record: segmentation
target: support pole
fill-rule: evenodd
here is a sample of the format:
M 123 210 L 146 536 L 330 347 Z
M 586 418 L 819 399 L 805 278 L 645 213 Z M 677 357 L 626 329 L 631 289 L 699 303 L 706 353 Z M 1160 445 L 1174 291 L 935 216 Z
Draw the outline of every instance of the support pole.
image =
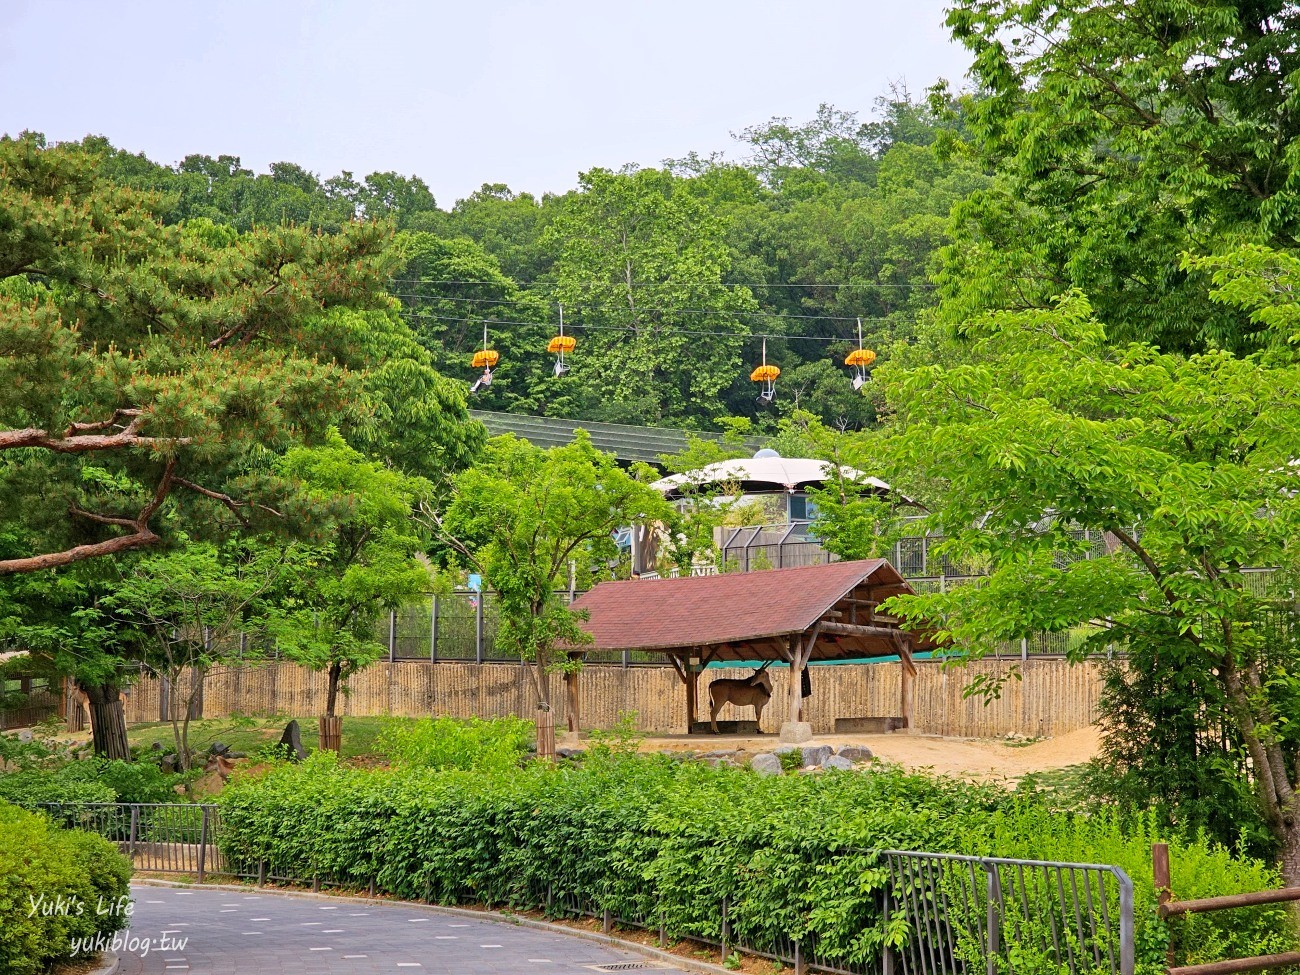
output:
M 698 718 L 698 690 L 699 670 L 691 661 L 689 653 L 685 660 L 686 668 L 686 677 L 685 681 L 686 689 L 687 722 L 688 734 L 692 733 Z
M 439 625 L 438 616 L 438 597 L 435 593 L 431 598 L 430 654 L 430 662 L 437 662 L 438 627 Z
M 580 673 L 575 670 L 567 670 L 564 675 L 564 680 L 566 692 L 566 714 L 567 730 L 572 733 L 577 733 L 580 729 L 579 680 Z M 580 650 L 579 652 L 569 652 L 568 657 L 571 665 L 579 663 L 584 655 Z

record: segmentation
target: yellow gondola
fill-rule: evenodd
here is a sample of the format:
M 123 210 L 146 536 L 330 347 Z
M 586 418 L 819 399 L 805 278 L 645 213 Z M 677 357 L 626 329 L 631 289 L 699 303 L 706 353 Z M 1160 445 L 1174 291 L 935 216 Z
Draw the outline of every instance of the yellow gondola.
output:
M 762 364 L 755 368 L 750 375 L 751 381 L 763 384 L 757 401 L 765 404 L 773 402 L 775 394 L 774 384 L 781 371 L 778 366 L 766 364 L 766 342 L 764 338 L 762 354 Z
M 857 322 L 859 347 L 851 351 L 845 359 L 845 365 L 851 367 L 854 371 L 852 386 L 855 391 L 860 390 L 867 380 L 869 366 L 873 364 L 876 358 L 876 353 L 872 350 L 863 348 L 862 343 L 861 322 L 860 317 Z
M 470 394 L 476 393 L 481 389 L 489 387 L 493 379 L 492 370 L 500 360 L 500 356 L 497 351 L 488 347 L 488 331 L 485 323 L 483 338 L 483 348 L 475 352 L 472 359 L 472 368 L 484 370 L 481 376 L 470 385 Z
M 565 360 L 565 355 L 573 352 L 576 346 L 576 341 L 573 337 L 564 335 L 563 311 L 562 304 L 559 308 L 559 334 L 551 339 L 547 347 L 547 352 L 557 356 L 554 366 L 554 374 L 558 377 L 569 371 L 569 367 Z

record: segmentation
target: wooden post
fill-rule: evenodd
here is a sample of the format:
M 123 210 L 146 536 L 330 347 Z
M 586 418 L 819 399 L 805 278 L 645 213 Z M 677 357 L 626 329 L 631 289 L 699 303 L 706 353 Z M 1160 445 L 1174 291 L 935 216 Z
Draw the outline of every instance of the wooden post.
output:
M 689 653 L 685 659 L 685 680 L 686 692 L 687 726 L 688 734 L 692 733 L 697 720 L 698 710 L 698 685 L 699 671 L 694 668 Z
M 554 718 L 554 713 L 549 710 L 538 710 L 535 718 L 537 758 L 541 760 L 554 761 L 556 752 Z
M 335 716 L 331 717 L 323 716 L 319 718 L 319 750 L 339 752 L 341 748 L 341 716 Z
M 789 658 L 790 670 L 788 694 L 788 722 L 797 723 L 799 719 L 799 715 L 802 668 L 801 664 L 802 652 L 799 637 L 792 634 L 789 639 Z
M 1172 899 L 1169 853 L 1167 843 L 1153 843 L 1152 848 L 1153 882 L 1157 892 L 1158 907 L 1165 905 Z M 1172 967 L 1175 961 L 1172 937 L 1167 949 L 1166 960 L 1167 965 Z
M 566 692 L 566 718 L 567 730 L 572 733 L 580 731 L 579 695 L 579 672 L 575 670 L 567 670 L 564 675 L 564 681 Z M 568 657 L 571 665 L 580 662 L 584 654 L 580 651 L 575 652 L 569 652 Z

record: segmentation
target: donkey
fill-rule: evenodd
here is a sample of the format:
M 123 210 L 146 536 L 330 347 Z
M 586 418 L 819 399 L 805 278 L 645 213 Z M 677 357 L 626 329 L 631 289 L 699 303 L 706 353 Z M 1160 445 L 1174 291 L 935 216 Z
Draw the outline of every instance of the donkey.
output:
M 721 708 L 728 703 L 741 707 L 754 706 L 756 714 L 756 723 L 761 722 L 762 711 L 772 696 L 772 683 L 767 670 L 770 660 L 748 678 L 724 678 L 711 682 L 708 689 L 710 712 L 710 722 L 713 733 L 719 733 L 716 718 Z

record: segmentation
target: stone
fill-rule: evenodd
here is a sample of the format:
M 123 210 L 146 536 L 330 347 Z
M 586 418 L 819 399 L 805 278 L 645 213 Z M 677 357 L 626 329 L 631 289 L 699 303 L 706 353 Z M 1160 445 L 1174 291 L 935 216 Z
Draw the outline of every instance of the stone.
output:
M 232 750 L 225 753 L 225 757 L 229 759 L 242 759 L 247 757 L 247 753 Z
M 799 749 L 800 746 L 788 744 L 779 744 L 773 749 L 773 753 L 779 755 L 784 755 L 789 754 Z
M 168 774 L 172 774 L 178 771 L 178 765 L 177 756 L 173 754 L 169 754 L 162 757 L 159 764 L 162 772 Z
M 750 762 L 750 766 L 758 775 L 763 776 L 781 775 L 783 771 L 780 758 L 776 754 L 770 753 L 761 753 L 754 756 Z
M 229 746 L 224 743 L 219 741 L 214 741 L 209 748 L 209 754 L 214 755 L 226 755 L 230 750 Z
M 837 755 L 851 763 L 866 761 L 871 760 L 874 756 L 870 749 L 864 746 L 852 745 L 845 745 L 839 749 Z
M 827 745 L 810 745 L 804 746 L 801 750 L 801 764 L 805 767 L 823 766 L 827 759 L 833 755 L 833 749 Z
M 784 743 L 800 744 L 811 741 L 813 737 L 811 724 L 807 722 L 786 722 L 781 725 L 779 736 L 779 740 Z
M 29 729 L 23 729 L 18 732 L 18 741 L 25 743 L 31 743 L 34 739 L 34 733 Z
M 562 759 L 581 760 L 584 753 L 582 749 L 566 747 L 556 747 L 556 757 Z
M 287 725 L 279 743 L 287 752 L 289 760 L 295 762 L 307 759 L 307 753 L 302 744 L 300 729 L 297 720 L 293 719 Z
M 158 753 L 161 753 L 163 749 L 163 744 L 159 741 L 154 741 L 151 746 L 151 751 Z
M 714 750 L 703 753 L 700 757 L 705 760 L 722 759 L 731 759 L 737 754 L 737 750 Z
M 826 770 L 853 770 L 853 762 L 839 755 L 832 755 L 823 762 L 821 767 Z

